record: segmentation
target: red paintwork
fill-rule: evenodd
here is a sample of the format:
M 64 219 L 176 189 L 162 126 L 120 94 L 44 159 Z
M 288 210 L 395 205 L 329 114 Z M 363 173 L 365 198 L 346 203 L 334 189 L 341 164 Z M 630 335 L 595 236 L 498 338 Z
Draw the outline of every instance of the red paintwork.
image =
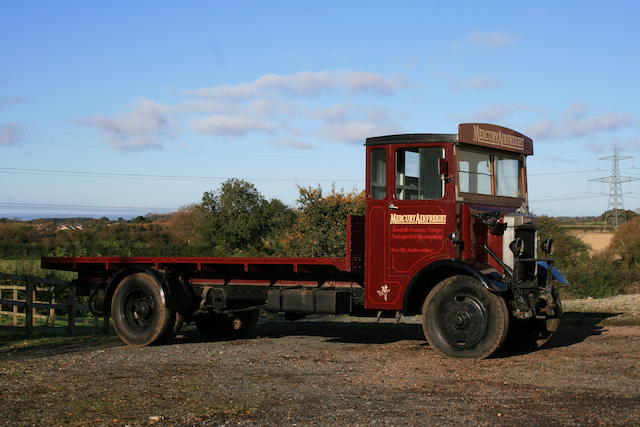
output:
M 347 255 L 343 258 L 256 258 L 204 257 L 80 257 L 42 258 L 42 268 L 77 271 L 82 278 L 106 282 L 111 276 L 124 267 L 135 265 L 184 273 L 192 284 L 316 285 L 347 286 L 357 285 L 364 286 L 364 304 L 367 309 L 402 310 L 406 291 L 411 281 L 422 269 L 439 260 L 453 259 L 474 264 L 487 264 L 501 271 L 500 266 L 481 248 L 485 243 L 501 258 L 503 236 L 492 235 L 474 214 L 490 211 L 513 212 L 526 202 L 526 198 L 509 198 L 457 193 L 456 184 L 459 180 L 455 147 L 475 145 L 474 149 L 494 153 L 503 148 L 524 162 L 525 155 L 532 153 L 531 140 L 516 132 L 497 126 L 468 124 L 459 128 L 468 135 L 456 142 L 455 135 L 439 135 L 427 142 L 418 142 L 423 135 L 404 135 L 392 136 L 393 141 L 386 144 L 387 137 L 374 138 L 376 145 L 367 145 L 366 152 L 367 188 L 364 220 L 360 217 L 349 218 L 347 222 Z M 444 183 L 444 197 L 432 200 L 399 200 L 395 198 L 395 166 L 397 149 L 428 146 L 441 147 L 449 174 Z M 370 177 L 370 154 L 373 149 L 384 149 L 386 158 L 386 197 L 381 200 L 371 199 Z M 452 232 L 458 232 L 464 245 L 456 245 L 449 237 Z M 407 222 L 409 217 L 422 218 L 443 218 L 413 223 Z M 526 176 L 522 176 L 522 194 L 526 195 Z M 522 149 L 514 149 L 513 144 L 522 142 Z M 492 144 L 511 144 L 506 148 Z M 481 127 L 484 133 L 477 132 Z
M 455 198 L 455 188 L 452 180 L 445 184 L 443 199 L 432 200 L 397 200 L 394 192 L 396 151 L 405 148 L 424 147 L 424 144 L 395 144 L 387 146 L 367 146 L 367 159 L 370 159 L 370 151 L 374 149 L 385 148 L 387 161 L 387 191 L 385 199 L 375 200 L 367 196 L 365 216 L 366 229 L 365 288 L 365 307 L 369 309 L 378 309 L 399 310 L 403 308 L 404 294 L 412 278 L 426 266 L 438 260 L 456 257 L 456 248 L 447 236 L 456 229 Z M 391 224 L 391 215 L 417 215 L 446 215 L 446 224 L 407 225 L 399 224 Z M 443 147 L 445 159 L 450 162 L 453 156 L 453 144 L 444 143 L 429 143 L 430 147 Z M 368 187 L 367 195 L 372 194 Z M 398 209 L 390 208 L 391 204 Z M 449 170 L 453 170 L 450 164 Z
M 222 266 L 234 266 L 241 267 L 241 271 L 248 273 L 267 268 L 281 267 L 289 269 L 294 273 L 302 273 L 306 269 L 312 269 L 319 266 L 329 268 L 337 272 L 348 272 L 346 258 L 270 258 L 262 257 L 246 258 L 224 257 L 46 257 L 41 259 L 41 266 L 44 268 L 71 271 L 90 270 L 98 270 L 111 271 L 119 269 L 126 265 L 140 265 L 160 268 L 168 265 L 185 267 L 191 272 L 200 272 Z

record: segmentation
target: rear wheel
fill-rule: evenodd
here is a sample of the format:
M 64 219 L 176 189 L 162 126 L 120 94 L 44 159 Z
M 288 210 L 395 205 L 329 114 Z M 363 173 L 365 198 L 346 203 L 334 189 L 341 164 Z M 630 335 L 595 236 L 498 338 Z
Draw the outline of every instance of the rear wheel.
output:
M 181 330 L 184 323 L 184 318 L 179 313 L 175 312 L 174 316 L 169 319 L 165 333 L 159 338 L 158 342 L 167 343 L 171 342 L 179 331 Z
M 445 356 L 469 358 L 484 358 L 489 356 L 499 349 L 506 337 L 509 326 L 509 315 L 506 303 L 502 297 L 489 291 L 475 278 L 468 276 L 454 276 L 439 283 L 428 295 L 424 302 L 422 309 L 422 325 L 425 336 L 433 348 Z
M 128 276 L 119 283 L 113 295 L 111 310 L 114 326 L 121 340 L 130 345 L 142 346 L 154 344 L 162 340 L 167 330 L 173 328 L 175 320 L 175 313 L 166 307 L 163 301 L 163 293 L 161 285 L 150 273 L 135 273 Z
M 199 315 L 194 318 L 197 329 L 204 337 L 210 340 L 229 340 L 243 338 L 251 334 L 257 323 L 259 316 L 260 308 L 223 313 L 204 313 Z

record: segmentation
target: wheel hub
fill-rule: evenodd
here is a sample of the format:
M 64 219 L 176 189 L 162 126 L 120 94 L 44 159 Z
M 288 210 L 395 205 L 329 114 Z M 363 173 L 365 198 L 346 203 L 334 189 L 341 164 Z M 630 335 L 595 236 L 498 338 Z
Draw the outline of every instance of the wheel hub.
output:
M 456 295 L 444 302 L 441 313 L 440 321 L 444 335 L 449 343 L 454 346 L 462 348 L 472 346 L 481 340 L 486 332 L 487 322 L 487 316 L 484 308 L 482 304 L 476 297 L 468 295 Z
M 131 328 L 141 331 L 147 329 L 152 324 L 154 307 L 152 297 L 144 292 L 140 291 L 134 291 L 126 296 L 124 306 L 124 314 L 125 320 Z

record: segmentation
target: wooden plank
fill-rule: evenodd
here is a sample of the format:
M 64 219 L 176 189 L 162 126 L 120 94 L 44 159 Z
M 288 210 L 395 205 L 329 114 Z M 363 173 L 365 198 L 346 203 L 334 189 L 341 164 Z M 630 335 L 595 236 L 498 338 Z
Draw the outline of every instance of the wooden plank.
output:
M 33 317 L 35 319 L 48 319 L 48 315 L 42 315 L 34 312 Z M 23 318 L 26 316 L 26 313 L 19 312 L 15 314 L 16 318 L 18 317 Z M 1 312 L 0 313 L 8 316 L 12 316 L 14 312 L 10 312 L 5 311 Z M 13 325 L 16 326 L 18 325 Z
M 12 310 L 13 314 L 12 323 L 13 326 L 17 326 L 17 321 L 18 307 L 17 305 L 13 305 Z M 17 300 L 18 296 L 18 289 L 13 288 L 13 300 Z
M 69 307 L 69 303 L 46 303 L 30 302 L 31 307 L 39 309 L 49 309 L 64 310 L 66 311 Z M 13 306 L 14 308 L 21 307 L 25 307 L 26 303 L 25 301 L 17 300 L 0 299 L 0 305 L 4 305 Z M 89 311 L 89 306 L 85 304 L 76 304 L 76 311 Z M 8 314 L 12 314 L 12 312 L 3 311 L 2 313 Z
M 34 290 L 34 286 L 31 281 L 27 281 L 25 288 L 25 330 L 27 337 L 31 336 L 33 332 L 33 309 L 32 305 Z
M 52 327 L 55 328 L 56 320 L 56 311 L 54 308 L 50 308 L 49 311 L 48 319 L 47 320 L 47 324 Z M 53 304 L 55 303 L 55 299 L 53 298 L 52 297 L 51 303 Z
M 68 293 L 68 299 L 69 303 L 68 310 L 68 331 L 71 336 L 75 336 L 75 330 L 76 312 L 77 308 L 76 303 L 76 292 L 74 284 L 69 284 Z

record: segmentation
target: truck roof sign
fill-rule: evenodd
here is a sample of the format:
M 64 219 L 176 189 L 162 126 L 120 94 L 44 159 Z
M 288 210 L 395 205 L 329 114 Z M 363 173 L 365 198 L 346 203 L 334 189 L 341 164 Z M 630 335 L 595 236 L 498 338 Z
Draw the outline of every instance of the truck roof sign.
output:
M 533 144 L 532 139 L 520 133 L 510 129 L 496 125 L 480 123 L 467 123 L 459 125 L 458 132 L 458 141 L 465 143 L 483 146 L 521 153 L 527 155 L 533 155 Z
M 529 155 L 533 155 L 533 144 L 532 139 L 516 131 L 503 127 L 495 125 L 483 123 L 465 123 L 458 126 L 458 134 L 405 134 L 389 135 L 367 138 L 365 145 L 369 146 L 375 145 L 426 143 L 459 142 L 519 153 Z

